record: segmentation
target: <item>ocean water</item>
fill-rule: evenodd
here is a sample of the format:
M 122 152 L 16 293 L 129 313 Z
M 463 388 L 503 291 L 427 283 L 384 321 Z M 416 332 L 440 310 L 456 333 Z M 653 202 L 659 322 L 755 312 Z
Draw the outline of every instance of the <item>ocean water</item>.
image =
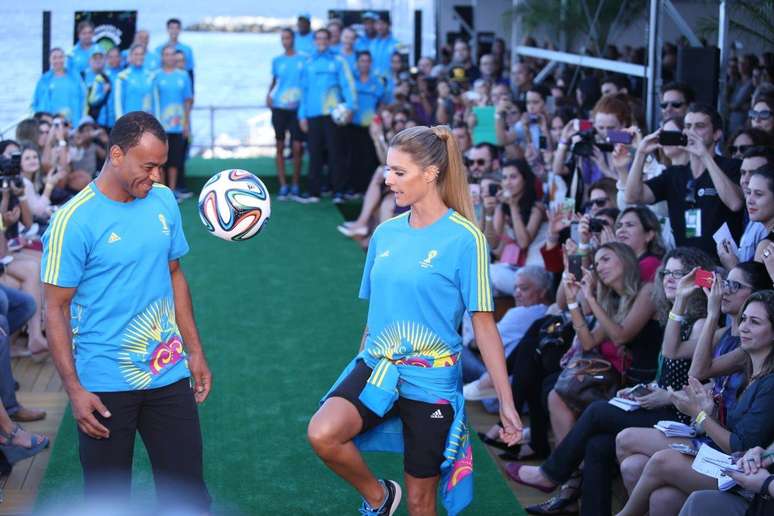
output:
M 158 2 L 149 0 L 121 1 L 104 0 L 99 2 L 87 0 L 77 2 L 33 0 L 0 2 L 0 41 L 9 60 L 4 58 L 0 91 L 0 131 L 4 131 L 28 112 L 35 85 L 41 73 L 42 53 L 42 10 L 52 10 L 52 46 L 72 47 L 74 11 L 83 9 L 104 10 L 136 9 L 138 13 L 138 27 L 149 29 L 151 36 L 150 46 L 154 48 L 166 41 L 165 22 L 169 17 L 180 17 L 185 25 L 215 16 L 262 16 L 292 19 L 301 10 L 323 19 L 326 9 L 335 7 L 342 2 L 331 1 L 310 8 L 304 0 L 286 0 L 277 6 L 243 0 L 220 0 L 214 7 L 212 2 L 175 0 L 165 0 L 161 9 Z M 192 122 L 194 154 L 206 150 L 214 139 L 217 144 L 238 144 L 256 146 L 270 146 L 273 141 L 269 112 L 263 107 L 270 80 L 271 59 L 282 52 L 278 34 L 210 33 L 184 31 L 179 39 L 193 48 L 195 59 L 195 101 Z M 211 133 L 211 113 L 208 106 L 224 107 L 239 106 L 243 108 L 230 110 L 218 109 L 213 113 L 214 133 Z M 221 148 L 217 154 L 228 155 L 227 149 Z M 12 137 L 13 131 L 3 133 L 3 137 Z

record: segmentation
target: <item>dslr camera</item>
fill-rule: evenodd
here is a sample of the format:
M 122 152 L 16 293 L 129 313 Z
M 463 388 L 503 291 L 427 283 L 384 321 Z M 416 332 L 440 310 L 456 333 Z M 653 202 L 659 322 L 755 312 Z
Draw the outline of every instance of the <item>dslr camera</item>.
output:
M 6 191 L 11 185 L 18 189 L 24 186 L 21 174 L 21 154 L 17 152 L 13 154 L 10 158 L 4 156 L 0 156 L 0 186 Z
M 580 130 L 577 134 L 581 139 L 572 146 L 571 151 L 574 156 L 579 157 L 589 157 L 593 155 L 593 148 L 596 146 L 601 152 L 612 152 L 614 147 L 612 143 L 602 142 L 598 142 L 596 138 L 596 131 L 592 126 L 591 128 Z

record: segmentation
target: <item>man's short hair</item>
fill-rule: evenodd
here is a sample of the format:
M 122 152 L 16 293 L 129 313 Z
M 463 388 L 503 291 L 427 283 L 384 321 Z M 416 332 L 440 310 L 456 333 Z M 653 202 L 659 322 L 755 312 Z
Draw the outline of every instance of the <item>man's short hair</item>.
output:
M 166 27 L 168 27 L 172 24 L 177 24 L 178 26 L 182 26 L 181 20 L 177 18 L 169 18 L 166 23 Z
M 616 180 L 608 177 L 606 177 L 598 180 L 591 184 L 588 190 L 590 194 L 590 192 L 594 190 L 600 190 L 604 191 L 607 197 L 615 204 L 617 196 L 617 191 Z
M 709 117 L 714 130 L 719 130 L 723 128 L 723 122 L 721 116 L 714 107 L 708 104 L 699 102 L 694 102 L 689 105 L 686 114 L 691 113 L 701 113 L 706 115 Z
M 315 36 L 319 33 L 323 32 L 324 33 L 326 34 L 329 39 L 330 37 L 330 31 L 326 28 L 323 27 L 318 29 L 314 32 Z
M 109 135 L 109 149 L 116 144 L 125 153 L 138 144 L 144 133 L 149 132 L 162 142 L 167 143 L 167 136 L 165 130 L 157 119 L 153 116 L 145 112 L 139 111 L 134 111 L 120 117 L 115 123 Z
M 490 143 L 486 142 L 482 142 L 473 146 L 474 149 L 486 149 L 489 151 L 490 159 L 493 161 L 499 159 L 499 154 L 496 146 Z
M 625 89 L 629 90 L 629 85 L 626 79 L 620 75 L 614 74 L 609 74 L 604 77 L 600 83 L 602 85 L 607 83 L 611 83 L 615 85 L 618 90 Z
M 518 269 L 516 273 L 516 277 L 525 277 L 530 278 L 539 291 L 543 291 L 547 295 L 551 288 L 552 282 L 552 275 L 542 267 L 535 265 L 527 265 Z
M 683 96 L 686 102 L 690 104 L 694 101 L 695 96 L 692 88 L 684 82 L 679 82 L 676 81 L 668 83 L 661 88 L 661 93 L 662 95 L 668 91 L 679 91 Z
M 281 29 L 281 32 L 290 34 L 292 39 L 296 38 L 295 37 L 295 33 L 292 29 L 288 27 L 285 27 Z
M 362 51 L 358 51 L 354 54 L 356 55 L 356 60 L 360 58 L 362 56 L 366 55 L 370 58 L 372 58 L 372 55 L 370 51 L 368 50 L 360 50 Z
M 764 158 L 767 162 L 768 165 L 774 165 L 774 149 L 767 146 L 762 146 L 760 145 L 751 147 L 743 153 L 743 159 L 754 158 Z
M 76 29 L 76 33 L 79 34 L 83 29 L 88 28 L 94 29 L 94 26 L 92 22 L 88 20 L 84 20 L 79 22 Z

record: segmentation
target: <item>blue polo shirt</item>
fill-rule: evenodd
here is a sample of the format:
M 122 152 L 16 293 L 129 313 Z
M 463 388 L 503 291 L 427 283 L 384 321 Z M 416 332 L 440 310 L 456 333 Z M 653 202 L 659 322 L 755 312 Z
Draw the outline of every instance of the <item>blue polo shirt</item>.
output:
M 182 133 L 185 121 L 185 101 L 193 98 L 191 81 L 188 73 L 176 68 L 170 71 L 160 70 L 155 74 L 153 82 L 154 105 L 156 112 L 155 116 L 161 123 L 167 133 Z
M 303 54 L 296 53 L 290 56 L 282 54 L 272 59 L 272 75 L 276 81 L 275 86 L 271 93 L 272 106 L 276 108 L 292 110 L 298 109 L 301 95 L 301 78 L 305 62 L 309 57 Z

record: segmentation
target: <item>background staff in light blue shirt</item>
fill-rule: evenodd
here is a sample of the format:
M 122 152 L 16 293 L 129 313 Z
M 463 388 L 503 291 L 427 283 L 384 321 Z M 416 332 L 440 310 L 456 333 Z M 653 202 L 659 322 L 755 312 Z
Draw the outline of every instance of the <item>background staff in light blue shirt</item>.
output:
M 150 36 L 148 30 L 142 29 L 136 32 L 132 45 L 139 44 L 145 49 L 146 53 L 144 64 L 144 68 L 152 71 L 161 67 L 161 59 L 159 55 L 149 50 L 149 44 Z M 122 64 L 125 66 L 128 62 L 129 58 L 129 49 L 121 51 Z
M 95 51 L 102 51 L 101 47 L 93 42 L 94 32 L 94 25 L 89 21 L 81 21 L 77 26 L 78 41 L 70 51 L 67 57 L 67 69 L 73 73 L 80 74 L 89 68 L 89 59 Z
M 176 18 L 170 18 L 166 24 L 169 40 L 156 48 L 157 59 L 161 60 L 163 49 L 171 44 L 176 50 L 180 50 L 185 53 L 187 70 L 191 79 L 192 89 L 194 86 L 195 81 L 194 74 L 194 55 L 191 47 L 179 41 L 179 36 L 182 29 L 182 24 L 180 20 Z
M 77 123 L 85 113 L 85 102 L 86 90 L 80 75 L 76 73 L 72 73 L 65 68 L 65 55 L 63 50 L 59 47 L 51 49 L 50 58 L 51 69 L 43 74 L 36 85 L 32 103 L 32 112 L 43 112 L 62 115 L 72 123 Z
M 390 25 L 386 13 L 375 22 L 375 26 L 377 37 L 370 42 L 370 49 L 373 59 L 373 71 L 375 75 L 385 76 L 389 73 L 391 56 L 398 50 L 400 44 L 392 35 L 390 29 Z
M 369 11 L 362 14 L 362 23 L 364 31 L 364 35 L 358 38 L 355 46 L 355 50 L 360 51 L 367 50 L 371 51 L 371 44 L 377 37 L 375 25 L 376 20 L 379 18 L 375 12 Z
M 297 30 L 295 34 L 294 42 L 296 51 L 311 56 L 315 51 L 315 36 L 311 29 L 311 17 L 309 13 L 299 13 L 297 20 Z

